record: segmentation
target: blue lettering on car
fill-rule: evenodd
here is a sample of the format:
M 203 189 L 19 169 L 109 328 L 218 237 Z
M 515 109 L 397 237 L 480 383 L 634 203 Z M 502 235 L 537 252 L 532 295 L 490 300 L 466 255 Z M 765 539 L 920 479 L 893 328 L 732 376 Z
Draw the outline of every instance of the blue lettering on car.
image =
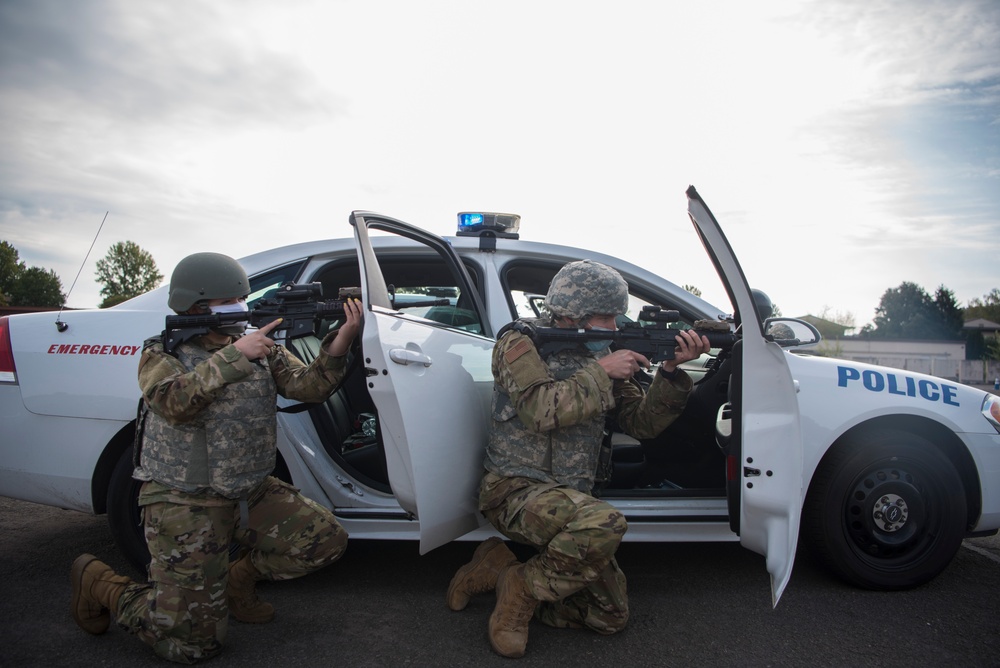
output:
M 848 387 L 850 383 L 859 381 L 865 389 L 874 392 L 886 392 L 890 394 L 913 397 L 919 397 L 926 400 L 935 402 L 939 401 L 952 406 L 961 405 L 956 399 L 957 387 L 949 384 L 939 383 L 926 379 L 917 380 L 911 377 L 871 370 L 860 371 L 856 368 L 844 366 L 838 366 L 838 387 Z

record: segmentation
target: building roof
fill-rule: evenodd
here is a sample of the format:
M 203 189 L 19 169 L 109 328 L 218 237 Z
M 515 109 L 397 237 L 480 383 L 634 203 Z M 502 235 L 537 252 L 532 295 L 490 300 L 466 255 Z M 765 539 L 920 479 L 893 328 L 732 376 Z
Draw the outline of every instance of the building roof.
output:
M 969 330 L 981 330 L 987 332 L 996 332 L 1000 331 L 1000 324 L 981 318 L 965 321 L 962 329 Z
M 814 325 L 824 338 L 839 338 L 843 337 L 848 329 L 855 329 L 852 327 L 848 327 L 816 316 L 808 315 L 797 318 Z

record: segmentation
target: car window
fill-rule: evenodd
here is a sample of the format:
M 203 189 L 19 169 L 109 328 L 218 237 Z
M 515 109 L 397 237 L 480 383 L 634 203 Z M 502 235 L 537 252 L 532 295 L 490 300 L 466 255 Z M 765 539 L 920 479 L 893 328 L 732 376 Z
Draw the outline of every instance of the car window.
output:
M 515 262 L 507 264 L 503 270 L 503 279 L 507 288 L 510 304 L 517 318 L 525 318 L 542 317 L 548 314 L 544 302 L 544 298 L 552 278 L 561 267 L 562 263 L 545 263 L 534 261 L 521 263 Z M 619 318 L 619 326 L 624 322 L 639 321 L 644 307 L 657 306 L 668 308 L 675 306 L 660 300 L 653 300 L 649 296 L 635 292 L 630 288 L 628 311 Z M 669 325 L 675 328 L 689 328 L 690 324 L 679 320 Z
M 247 299 L 248 306 L 252 308 L 262 299 L 274 294 L 280 286 L 288 282 L 294 282 L 301 272 L 304 261 L 301 261 L 273 269 L 261 274 L 256 275 L 250 278 L 250 293 Z
M 457 328 L 476 334 L 482 334 L 484 329 L 471 296 L 465 293 L 447 263 L 437 255 L 417 254 L 400 256 L 378 254 L 378 261 L 390 290 L 390 300 L 394 308 L 404 315 L 425 319 L 444 326 Z M 361 285 L 357 262 L 352 260 L 334 262 L 321 269 L 313 280 L 323 283 L 324 295 L 336 296 L 340 288 Z M 471 272 L 473 280 L 479 279 L 477 275 Z

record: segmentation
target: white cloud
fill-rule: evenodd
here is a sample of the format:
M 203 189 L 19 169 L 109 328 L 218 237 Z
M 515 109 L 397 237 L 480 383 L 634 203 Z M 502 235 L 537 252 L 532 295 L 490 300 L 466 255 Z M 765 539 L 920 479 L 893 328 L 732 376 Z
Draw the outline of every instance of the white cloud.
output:
M 883 291 L 911 279 L 931 291 L 943 282 L 963 302 L 997 287 L 989 266 L 997 255 L 1000 154 L 998 115 L 1000 7 L 982 0 L 788 2 L 507 2 L 220 2 L 152 4 L 109 0 L 100 3 L 10 2 L 0 5 L 0 123 L 18 129 L 0 138 L 0 237 L 14 244 L 29 262 L 56 269 L 67 288 L 106 210 L 110 218 L 69 303 L 76 306 L 98 303 L 92 264 L 116 241 L 129 239 L 152 252 L 165 275 L 188 251 L 215 250 L 239 255 L 283 243 L 348 234 L 346 218 L 351 209 L 374 209 L 448 235 L 457 210 L 483 208 L 521 212 L 523 237 L 600 249 L 703 289 L 710 300 L 722 303 L 685 215 L 683 191 L 695 183 L 726 229 L 748 276 L 791 316 L 828 308 L 854 312 L 859 325 L 870 319 Z

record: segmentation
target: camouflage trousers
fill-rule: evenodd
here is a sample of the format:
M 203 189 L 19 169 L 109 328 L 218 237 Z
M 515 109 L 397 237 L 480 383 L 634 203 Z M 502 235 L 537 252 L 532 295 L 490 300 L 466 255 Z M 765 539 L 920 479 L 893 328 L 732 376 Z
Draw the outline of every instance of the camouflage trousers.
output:
M 159 501 L 143 506 L 145 537 L 152 557 L 149 569 L 149 585 L 131 584 L 120 599 L 117 623 L 152 647 L 159 657 L 181 663 L 191 663 L 217 655 L 225 641 L 228 621 L 227 587 L 231 544 L 235 542 L 246 552 L 263 580 L 287 580 L 304 575 L 337 560 L 346 549 L 347 534 L 330 511 L 302 495 L 298 490 L 270 476 L 249 495 L 247 527 L 241 527 L 239 501 L 173 491 L 169 492 L 170 501 Z
M 523 478 L 504 478 L 487 472 L 480 487 L 480 510 L 498 531 L 516 542 L 533 546 L 540 551 L 525 563 L 525 576 L 532 595 L 541 602 L 535 612 L 536 618 L 550 626 L 572 628 L 588 628 L 602 634 L 611 634 L 623 630 L 628 620 L 627 582 L 614 557 L 628 526 L 623 515 L 608 503 L 566 486 Z

